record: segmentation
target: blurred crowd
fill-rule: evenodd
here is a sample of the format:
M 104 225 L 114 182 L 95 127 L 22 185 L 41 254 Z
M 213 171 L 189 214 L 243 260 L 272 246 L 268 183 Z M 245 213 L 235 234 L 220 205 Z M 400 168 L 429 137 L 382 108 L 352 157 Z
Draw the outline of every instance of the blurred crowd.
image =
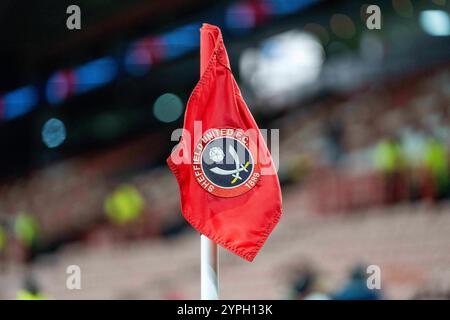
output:
M 381 288 L 371 287 L 368 286 L 368 280 L 370 283 L 369 274 L 366 272 L 367 268 L 364 264 L 356 264 L 348 273 L 347 277 L 340 286 L 333 288 L 329 288 L 323 279 L 323 274 L 311 264 L 303 263 L 294 269 L 292 274 L 290 299 L 309 300 L 379 300 L 384 298 Z
M 98 152 L 93 156 L 73 158 L 33 172 L 29 175 L 5 182 L 0 187 L 0 269 L 7 268 L 8 264 L 23 263 L 30 263 L 41 254 L 52 253 L 71 243 L 79 243 L 89 246 L 99 246 L 157 237 L 168 237 L 182 230 L 185 224 L 178 210 L 178 197 L 166 197 L 177 193 L 177 185 L 172 183 L 170 174 L 166 168 L 154 167 L 148 164 L 157 148 L 147 148 L 153 137 L 149 136 L 116 148 Z
M 321 212 L 353 209 L 371 206 L 381 206 L 406 201 L 426 200 L 434 203 L 449 197 L 449 164 L 450 130 L 448 126 L 450 118 L 450 74 L 447 67 L 440 70 L 419 75 L 384 86 L 374 85 L 348 97 L 343 96 L 311 106 L 308 110 L 298 111 L 296 117 L 289 116 L 279 122 L 279 126 L 285 128 L 280 149 L 286 152 L 282 154 L 281 175 L 285 182 L 300 182 L 309 186 L 312 206 Z

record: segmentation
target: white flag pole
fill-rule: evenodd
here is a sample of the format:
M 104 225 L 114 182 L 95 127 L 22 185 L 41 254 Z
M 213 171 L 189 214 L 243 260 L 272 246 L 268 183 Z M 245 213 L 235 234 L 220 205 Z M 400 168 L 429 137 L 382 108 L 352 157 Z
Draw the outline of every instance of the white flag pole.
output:
M 204 235 L 201 235 L 201 300 L 219 300 L 218 289 L 218 248 L 217 244 L 212 241 Z
M 219 299 L 218 290 L 218 249 L 217 244 L 205 236 L 201 234 L 201 300 L 215 300 Z M 204 23 L 200 32 L 201 41 L 200 42 L 200 76 L 202 76 L 213 53 L 215 46 L 214 30 Z

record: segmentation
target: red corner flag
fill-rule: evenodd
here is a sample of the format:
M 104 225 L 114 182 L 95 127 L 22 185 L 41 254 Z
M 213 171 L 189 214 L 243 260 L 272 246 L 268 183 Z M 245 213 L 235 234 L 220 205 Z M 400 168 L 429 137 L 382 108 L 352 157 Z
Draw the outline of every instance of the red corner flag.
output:
M 219 27 L 204 24 L 201 30 L 201 78 L 191 95 L 186 108 L 182 137 L 167 161 L 176 178 L 180 188 L 182 213 L 192 226 L 205 236 L 243 258 L 252 261 L 279 220 L 281 213 L 281 192 L 274 164 L 257 125 L 244 101 L 231 71 L 227 54 Z

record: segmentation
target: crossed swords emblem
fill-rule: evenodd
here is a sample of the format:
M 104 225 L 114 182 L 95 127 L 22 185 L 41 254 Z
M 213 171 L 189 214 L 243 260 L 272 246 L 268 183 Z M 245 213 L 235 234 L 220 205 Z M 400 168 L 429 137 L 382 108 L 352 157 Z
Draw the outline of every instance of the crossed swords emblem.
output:
M 231 182 L 231 184 L 233 184 L 238 180 L 242 180 L 242 176 L 241 178 L 239 173 L 243 171 L 248 172 L 247 167 L 251 164 L 248 160 L 245 164 L 241 164 L 239 157 L 236 151 L 232 145 L 229 145 L 229 152 L 233 159 L 236 167 L 236 169 L 232 170 L 225 170 L 218 167 L 211 168 L 210 171 L 211 171 L 219 175 L 223 175 L 225 176 L 230 175 L 234 178 Z

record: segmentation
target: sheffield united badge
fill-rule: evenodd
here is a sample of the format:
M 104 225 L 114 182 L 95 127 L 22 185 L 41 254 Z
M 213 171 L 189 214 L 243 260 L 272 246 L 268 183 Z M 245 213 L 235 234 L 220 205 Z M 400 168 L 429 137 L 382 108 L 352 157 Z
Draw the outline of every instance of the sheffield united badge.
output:
M 195 147 L 193 155 L 193 170 L 196 180 L 207 192 L 220 197 L 235 197 L 247 192 L 255 186 L 260 177 L 260 167 L 257 160 L 256 143 L 250 140 L 250 136 L 246 135 L 242 129 L 223 128 L 221 129 L 211 129 L 205 132 L 200 140 Z

